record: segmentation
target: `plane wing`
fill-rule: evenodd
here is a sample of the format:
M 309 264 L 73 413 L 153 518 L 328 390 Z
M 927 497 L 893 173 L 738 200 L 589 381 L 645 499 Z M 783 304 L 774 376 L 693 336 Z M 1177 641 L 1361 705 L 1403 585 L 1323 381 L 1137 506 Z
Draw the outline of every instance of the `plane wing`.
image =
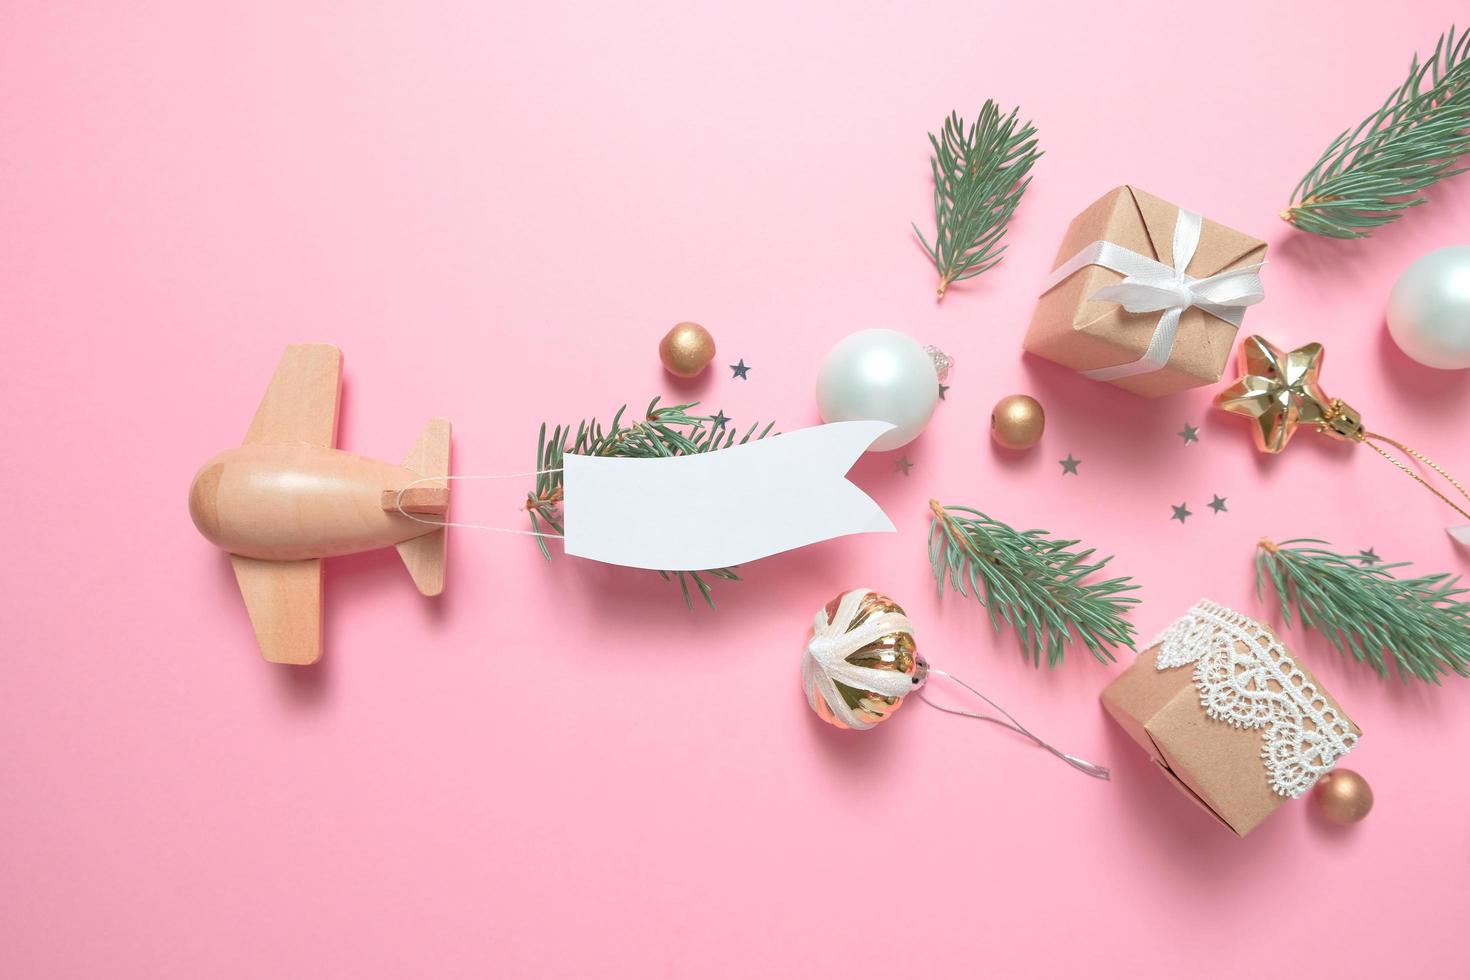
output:
M 286 348 L 246 435 L 244 444 L 308 444 L 330 448 L 335 446 L 338 415 L 342 356 L 338 347 L 326 344 L 295 344 Z
M 269 662 L 302 665 L 316 663 L 321 652 L 322 559 L 295 561 L 267 561 L 230 555 L 234 571 L 264 658 Z

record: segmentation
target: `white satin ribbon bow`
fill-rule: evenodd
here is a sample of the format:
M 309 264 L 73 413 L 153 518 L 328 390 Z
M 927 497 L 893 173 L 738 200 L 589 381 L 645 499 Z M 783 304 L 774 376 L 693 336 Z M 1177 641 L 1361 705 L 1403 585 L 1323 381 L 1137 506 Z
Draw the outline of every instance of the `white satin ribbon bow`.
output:
M 1088 298 L 1116 302 L 1130 313 L 1161 312 L 1147 349 L 1137 361 L 1081 372 L 1089 378 L 1105 381 L 1157 371 L 1166 365 L 1175 346 L 1181 315 L 1192 305 L 1239 328 L 1246 308 L 1265 299 L 1264 288 L 1258 273 L 1264 263 L 1228 270 L 1203 278 L 1192 277 L 1185 272 L 1196 251 L 1202 227 L 1201 215 L 1181 209 L 1176 220 L 1173 241 L 1174 268 L 1108 241 L 1095 241 L 1055 269 L 1043 293 L 1050 291 L 1074 273 L 1090 265 L 1097 265 L 1125 276 L 1122 282 L 1099 289 Z

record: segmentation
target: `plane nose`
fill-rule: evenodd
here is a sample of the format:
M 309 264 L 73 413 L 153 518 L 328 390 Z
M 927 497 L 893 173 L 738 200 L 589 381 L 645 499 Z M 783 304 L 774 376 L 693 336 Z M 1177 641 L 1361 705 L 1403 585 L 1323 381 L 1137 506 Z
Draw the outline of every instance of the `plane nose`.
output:
M 189 493 L 189 507 L 190 515 L 196 527 L 204 537 L 214 543 L 218 543 L 220 532 L 218 497 L 223 465 L 213 460 L 204 465 L 196 475 L 191 485 Z

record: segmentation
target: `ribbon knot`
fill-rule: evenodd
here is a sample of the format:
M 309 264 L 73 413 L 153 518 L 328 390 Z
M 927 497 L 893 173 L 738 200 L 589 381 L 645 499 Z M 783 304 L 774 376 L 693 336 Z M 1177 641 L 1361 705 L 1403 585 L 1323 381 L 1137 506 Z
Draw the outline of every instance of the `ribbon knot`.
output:
M 1132 314 L 1157 312 L 1161 314 L 1147 349 L 1137 361 L 1081 372 L 1089 378 L 1108 381 L 1158 370 L 1166 366 L 1175 345 L 1181 316 L 1189 307 L 1197 307 L 1237 328 L 1242 324 L 1245 308 L 1264 299 L 1264 289 L 1258 274 L 1262 264 L 1227 270 L 1204 278 L 1191 277 L 1186 271 L 1196 252 L 1202 228 L 1202 216 L 1180 208 L 1173 233 L 1173 267 L 1108 241 L 1094 242 L 1054 270 L 1047 291 L 1088 265 L 1098 265 L 1125 276 L 1121 282 L 1096 290 L 1088 299 L 1116 302 Z
M 1202 299 L 1192 288 L 1193 281 L 1187 276 L 1177 274 L 1165 277 L 1139 276 L 1127 276 L 1121 283 L 1098 290 L 1092 294 L 1091 299 L 1111 300 L 1120 304 L 1129 313 L 1157 312 L 1177 307 L 1182 310 L 1192 305 L 1199 305 Z

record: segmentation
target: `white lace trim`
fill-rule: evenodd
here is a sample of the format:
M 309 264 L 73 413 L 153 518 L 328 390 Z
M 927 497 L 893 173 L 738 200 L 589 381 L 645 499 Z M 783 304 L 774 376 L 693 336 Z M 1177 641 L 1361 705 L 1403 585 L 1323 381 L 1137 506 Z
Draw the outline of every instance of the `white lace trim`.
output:
M 1348 719 L 1332 706 L 1303 673 L 1281 643 L 1260 623 L 1210 600 L 1201 600 L 1184 616 L 1169 626 L 1154 642 L 1160 645 L 1155 668 L 1162 670 L 1195 663 L 1194 682 L 1207 715 L 1238 728 L 1263 728 L 1263 757 L 1273 790 L 1282 796 L 1297 797 L 1311 788 L 1358 740 Z

